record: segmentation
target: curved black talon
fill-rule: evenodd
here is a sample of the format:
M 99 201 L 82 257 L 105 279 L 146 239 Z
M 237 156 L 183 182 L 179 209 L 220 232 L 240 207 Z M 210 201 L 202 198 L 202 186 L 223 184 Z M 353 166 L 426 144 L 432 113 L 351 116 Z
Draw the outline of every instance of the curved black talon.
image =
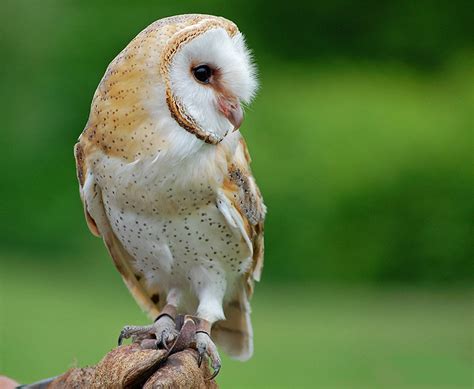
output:
M 121 346 L 124 338 L 124 335 L 123 330 L 122 330 L 118 338 L 118 346 Z
M 131 335 L 127 332 L 132 328 L 129 326 L 125 326 L 121 331 L 118 340 L 118 346 L 121 346 L 123 342 L 123 339 L 128 339 Z
M 221 366 L 219 366 L 215 368 L 213 373 L 209 379 L 209 381 L 213 380 L 219 373 L 221 368 Z

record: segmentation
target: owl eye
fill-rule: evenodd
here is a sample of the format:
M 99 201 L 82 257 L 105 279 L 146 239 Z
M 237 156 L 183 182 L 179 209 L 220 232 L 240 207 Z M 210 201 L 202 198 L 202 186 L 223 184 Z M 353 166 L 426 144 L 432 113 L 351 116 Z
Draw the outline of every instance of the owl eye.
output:
M 207 65 L 200 65 L 198 66 L 193 68 L 192 71 L 194 76 L 199 82 L 204 83 L 206 84 L 210 82 L 210 79 L 212 75 L 212 71 L 210 67 Z

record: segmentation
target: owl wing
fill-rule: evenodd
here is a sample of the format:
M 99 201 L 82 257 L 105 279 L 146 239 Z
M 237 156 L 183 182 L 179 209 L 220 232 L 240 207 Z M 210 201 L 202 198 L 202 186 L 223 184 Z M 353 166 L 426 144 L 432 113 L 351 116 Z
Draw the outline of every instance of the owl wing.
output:
M 141 276 L 134 274 L 130 265 L 132 258 L 124 248 L 116 236 L 111 227 L 104 208 L 101 191 L 94 179 L 93 174 L 89 174 L 83 144 L 80 142 L 75 145 L 74 151 L 76 164 L 77 175 L 80 187 L 80 194 L 83 204 L 86 221 L 91 232 L 98 237 L 102 237 L 117 269 L 120 273 L 126 285 L 137 302 L 144 311 L 153 319 L 157 317 L 159 313 L 158 305 L 160 296 L 147 290 L 145 286 L 140 282 Z
M 246 274 L 246 278 L 249 295 L 249 298 L 253 291 L 254 281 L 259 281 L 263 267 L 264 244 L 263 243 L 264 221 L 266 210 L 260 190 L 256 184 L 250 168 L 251 161 L 245 141 L 241 137 L 238 147 L 233 155 L 227 155 L 228 165 L 228 173 L 224 180 L 223 186 L 219 192 L 217 201 L 218 207 L 221 211 L 229 224 L 239 229 L 244 239 L 250 247 L 252 254 L 252 265 Z
M 239 230 L 243 238 L 247 243 L 252 254 L 252 264 L 242 280 L 240 286 L 236 290 L 236 294 L 224 307 L 225 320 L 217 322 L 212 328 L 212 336 L 228 355 L 236 359 L 245 360 L 249 359 L 253 353 L 253 332 L 250 317 L 250 308 L 249 299 L 253 292 L 254 282 L 260 280 L 263 264 L 264 245 L 263 240 L 263 227 L 266 210 L 262 197 L 250 170 L 250 157 L 244 140 L 240 139 L 239 145 L 233 154 L 228 149 L 226 154 L 228 171 L 222 187 L 218 192 L 217 205 L 229 225 Z

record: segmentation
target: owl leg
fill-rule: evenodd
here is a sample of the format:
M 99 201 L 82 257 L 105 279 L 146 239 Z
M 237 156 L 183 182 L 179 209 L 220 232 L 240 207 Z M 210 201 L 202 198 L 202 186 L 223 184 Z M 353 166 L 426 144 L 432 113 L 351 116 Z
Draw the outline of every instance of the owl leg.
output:
M 219 372 L 221 367 L 221 359 L 217 350 L 217 348 L 211 337 L 211 329 L 213 323 L 224 318 L 222 306 L 223 295 L 222 295 L 214 290 L 206 290 L 200 297 L 200 302 L 196 314 L 197 318 L 196 323 L 195 342 L 195 346 L 199 354 L 198 364 L 200 365 L 204 357 L 209 357 L 214 372 L 210 379 L 215 378 Z

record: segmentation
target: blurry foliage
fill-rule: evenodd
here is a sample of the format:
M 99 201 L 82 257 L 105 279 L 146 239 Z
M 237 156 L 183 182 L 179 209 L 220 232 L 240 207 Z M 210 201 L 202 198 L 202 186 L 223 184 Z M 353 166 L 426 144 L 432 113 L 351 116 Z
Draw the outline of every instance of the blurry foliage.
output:
M 0 240 L 2 251 L 18 251 L 66 259 L 68 251 L 99 247 L 86 229 L 77 188 L 72 148 L 87 118 L 92 95 L 109 61 L 142 29 L 155 19 L 174 14 L 196 12 L 219 14 L 235 21 L 245 33 L 259 65 L 262 87 L 254 105 L 249 109 L 243 129 L 254 159 L 253 168 L 269 209 L 266 231 L 266 279 L 280 279 L 446 281 L 471 279 L 473 197 L 472 142 L 474 95 L 473 26 L 468 2 L 407 2 L 369 1 L 362 4 L 339 0 L 325 3 L 301 2 L 290 7 L 287 2 L 242 1 L 236 2 L 201 1 L 195 2 L 116 1 L 98 2 L 24 0 L 4 3 L 0 17 L 2 58 L 1 68 L 2 150 L 0 161 L 3 167 L 1 191 L 2 217 Z

